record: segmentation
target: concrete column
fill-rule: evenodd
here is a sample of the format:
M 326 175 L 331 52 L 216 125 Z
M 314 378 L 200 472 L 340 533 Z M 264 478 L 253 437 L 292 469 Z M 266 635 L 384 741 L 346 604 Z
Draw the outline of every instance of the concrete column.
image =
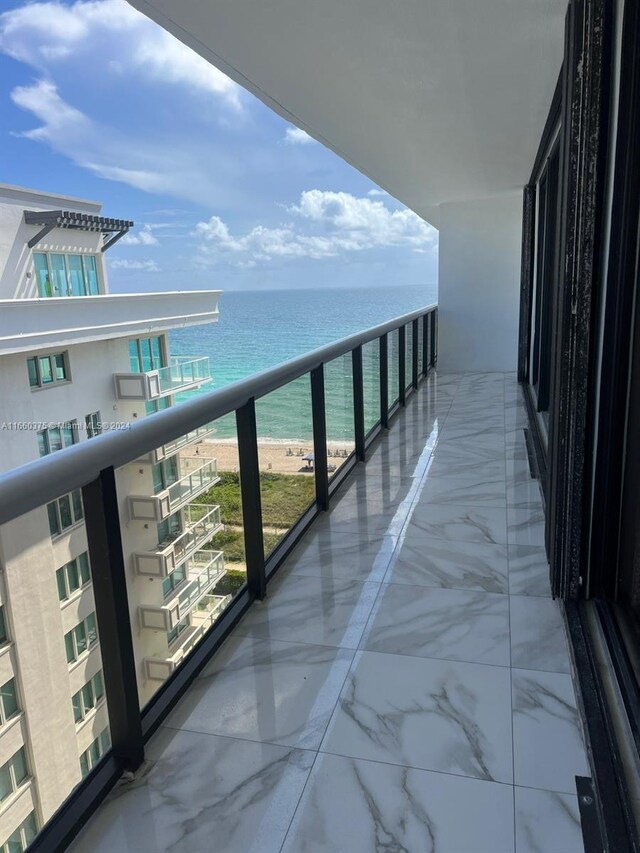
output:
M 499 372 L 516 370 L 519 315 L 522 193 L 465 202 L 448 203 L 440 206 L 439 251 L 439 322 L 438 369 L 444 372 Z

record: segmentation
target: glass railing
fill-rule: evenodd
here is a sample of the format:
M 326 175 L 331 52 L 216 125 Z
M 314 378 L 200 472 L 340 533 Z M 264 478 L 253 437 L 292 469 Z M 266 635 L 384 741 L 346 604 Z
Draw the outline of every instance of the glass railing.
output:
M 159 461 L 172 455 L 178 451 L 198 441 L 205 439 L 213 433 L 214 429 L 214 424 L 207 424 L 180 437 L 172 442 L 163 445 L 154 452 L 154 461 Z
M 160 392 L 165 393 L 179 390 L 188 386 L 210 381 L 211 377 L 209 362 L 209 357 L 199 357 L 175 356 L 170 359 L 170 366 L 157 369 Z
M 3 658 L 15 668 L 3 686 L 3 709 L 25 714 L 26 725 L 21 729 L 13 776 L 17 785 L 30 785 L 39 834 L 32 844 L 34 850 L 66 849 L 81 825 L 125 771 L 136 772 L 145 758 L 145 745 L 247 609 L 266 596 L 267 585 L 320 512 L 331 508 L 342 480 L 370 457 L 372 445 L 437 361 L 437 309 L 433 305 L 332 344 L 220 390 L 208 392 L 137 423 L 135 429 L 94 437 L 0 476 L 0 534 L 4 573 L 0 614 L 0 646 L 22 643 L 16 624 L 30 625 L 28 644 Z M 81 488 L 84 516 L 63 548 L 57 539 L 52 549 L 48 503 Z M 152 465 L 129 464 L 169 449 L 179 452 L 180 479 L 154 495 Z M 163 378 L 167 383 L 201 381 L 209 367 L 206 359 L 184 359 Z M 68 704 L 68 718 L 56 724 L 56 747 L 69 766 L 47 760 L 51 744 L 50 709 Z M 16 830 L 0 818 L 0 845 Z M 196 448 L 186 447 L 204 435 L 207 439 Z
M 171 510 L 175 510 L 200 494 L 218 481 L 217 460 L 212 460 L 201 465 L 194 470 L 186 474 L 157 496 L 160 500 L 166 493 Z M 182 464 L 188 466 L 200 463 L 200 458 L 195 462 L 190 459 L 186 460 L 182 459 Z
M 187 584 L 178 594 L 179 614 L 181 619 L 191 609 L 192 609 L 202 596 L 221 580 L 225 572 L 224 557 L 221 552 L 207 551 L 200 551 L 195 554 L 192 560 L 187 564 L 187 568 L 189 580 Z

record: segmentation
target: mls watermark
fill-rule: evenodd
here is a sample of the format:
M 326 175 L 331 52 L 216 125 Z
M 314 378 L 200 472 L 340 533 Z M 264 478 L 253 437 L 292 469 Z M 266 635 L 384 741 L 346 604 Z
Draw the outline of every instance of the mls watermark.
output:
M 42 421 L 4 421 L 0 423 L 0 431 L 34 431 L 39 432 L 44 430 L 63 429 L 70 429 L 77 432 L 89 432 L 93 434 L 109 431 L 124 431 L 130 429 L 132 425 L 130 422 L 124 421 L 103 422 L 101 421 L 94 422 L 90 425 L 77 422 L 62 423 Z

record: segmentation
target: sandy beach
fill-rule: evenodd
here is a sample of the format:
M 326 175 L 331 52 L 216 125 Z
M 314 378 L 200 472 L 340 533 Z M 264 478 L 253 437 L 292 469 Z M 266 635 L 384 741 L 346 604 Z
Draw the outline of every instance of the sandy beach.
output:
M 311 475 L 313 472 L 303 458 L 307 454 L 313 452 L 312 442 L 288 441 L 259 439 L 259 458 L 261 470 L 279 473 L 298 473 Z M 230 439 L 214 441 L 206 440 L 185 449 L 182 454 L 185 457 L 216 458 L 219 471 L 235 471 L 238 466 L 238 450 L 236 441 Z M 334 454 L 350 454 L 354 447 L 353 443 L 345 442 L 328 442 L 328 464 L 338 467 L 346 457 Z

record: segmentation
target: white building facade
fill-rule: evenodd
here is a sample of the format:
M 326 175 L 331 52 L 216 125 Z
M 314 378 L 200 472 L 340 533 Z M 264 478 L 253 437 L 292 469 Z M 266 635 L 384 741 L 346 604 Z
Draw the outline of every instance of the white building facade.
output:
M 217 321 L 218 291 L 129 294 L 109 294 L 104 252 L 134 224 L 101 216 L 100 204 L 0 184 L 0 423 L 3 449 L 0 472 L 19 466 L 73 443 L 89 440 L 106 429 L 125 429 L 128 423 L 175 403 L 175 394 L 210 382 L 208 357 L 171 358 L 167 333 L 170 329 Z M 102 654 L 96 623 L 82 496 L 78 490 L 2 527 L 0 540 L 0 849 L 21 850 L 110 746 L 109 727 L 102 672 Z M 221 525 L 218 507 L 191 504 L 217 481 L 216 460 L 195 455 L 193 449 L 210 431 L 205 427 L 117 472 L 118 486 L 140 702 L 144 704 L 225 604 L 214 588 L 224 574 L 224 556 L 208 546 Z

